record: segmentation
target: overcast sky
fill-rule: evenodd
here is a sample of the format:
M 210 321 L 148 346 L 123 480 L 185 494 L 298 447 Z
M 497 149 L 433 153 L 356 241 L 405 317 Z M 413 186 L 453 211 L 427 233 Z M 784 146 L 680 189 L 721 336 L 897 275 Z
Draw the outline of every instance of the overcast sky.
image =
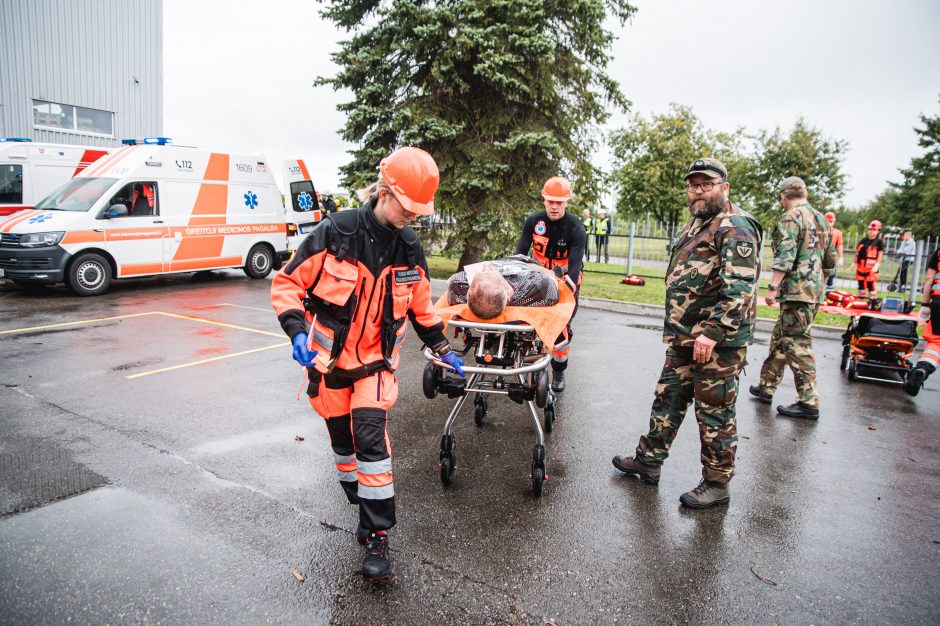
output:
M 849 141 L 850 148 L 844 166 L 849 177 L 848 206 L 862 205 L 882 190 L 918 152 L 914 130 L 919 114 L 940 115 L 940 3 L 936 0 L 792 0 L 785 2 L 730 0 L 705 3 L 688 0 L 635 0 L 639 12 L 618 34 L 610 70 L 637 111 L 645 115 L 666 111 L 671 101 L 691 106 L 709 129 L 790 127 L 801 116 L 829 136 Z M 339 138 L 344 118 L 334 106 L 346 98 L 325 87 L 313 87 L 314 78 L 336 72 L 329 56 L 344 35 L 318 16 L 319 4 L 313 1 L 164 0 L 165 98 L 164 132 L 177 143 L 224 150 L 264 154 L 271 161 L 304 157 L 318 190 L 339 190 L 339 166 L 348 160 L 348 145 Z M 609 126 L 624 125 L 626 116 L 616 116 Z

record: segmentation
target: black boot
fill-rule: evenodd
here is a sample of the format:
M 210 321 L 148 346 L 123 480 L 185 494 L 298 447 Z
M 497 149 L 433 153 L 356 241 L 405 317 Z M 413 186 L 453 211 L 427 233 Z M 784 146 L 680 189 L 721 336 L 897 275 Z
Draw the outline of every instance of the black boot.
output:
M 390 573 L 391 569 L 390 561 L 388 557 L 388 534 L 384 531 L 376 531 L 369 534 L 365 549 L 365 555 L 362 568 L 363 575 L 367 578 L 380 580 L 388 577 Z
M 920 390 L 929 374 L 926 368 L 917 366 L 908 375 L 904 383 L 904 389 L 910 396 L 917 396 Z
M 787 406 L 779 405 L 777 408 L 777 412 L 782 415 L 790 417 L 807 419 L 812 420 L 819 420 L 819 411 L 800 402 L 795 403 Z
M 758 385 L 750 385 L 749 390 L 750 394 L 756 398 L 759 402 L 766 404 L 772 404 L 772 394 L 769 394 L 765 391 Z
M 565 373 L 562 369 L 562 371 L 553 371 L 553 379 L 551 384 L 551 388 L 554 392 L 559 393 L 563 392 L 565 388 Z

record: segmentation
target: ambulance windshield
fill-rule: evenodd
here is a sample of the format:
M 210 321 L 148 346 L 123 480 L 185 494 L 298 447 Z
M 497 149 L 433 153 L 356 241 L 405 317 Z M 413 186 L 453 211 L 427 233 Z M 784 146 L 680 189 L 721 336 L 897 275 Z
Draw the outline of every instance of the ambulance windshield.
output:
M 88 211 L 101 196 L 112 186 L 116 179 L 108 178 L 76 178 L 63 185 L 51 194 L 35 205 L 34 209 L 80 212 Z

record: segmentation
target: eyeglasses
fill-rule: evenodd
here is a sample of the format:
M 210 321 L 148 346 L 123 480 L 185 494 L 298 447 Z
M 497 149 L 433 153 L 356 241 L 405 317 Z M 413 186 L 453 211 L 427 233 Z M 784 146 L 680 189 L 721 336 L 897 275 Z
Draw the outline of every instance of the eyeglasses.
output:
M 717 185 L 721 185 L 723 181 L 706 181 L 708 182 L 696 183 L 687 183 L 686 188 L 688 192 L 692 192 L 698 190 L 705 192 L 709 192 Z

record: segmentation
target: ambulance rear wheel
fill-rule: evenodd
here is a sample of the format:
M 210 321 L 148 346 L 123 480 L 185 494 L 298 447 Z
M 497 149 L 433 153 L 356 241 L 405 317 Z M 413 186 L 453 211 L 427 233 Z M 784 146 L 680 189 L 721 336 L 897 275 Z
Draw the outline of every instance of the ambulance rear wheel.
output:
M 263 279 L 271 272 L 274 262 L 273 254 L 269 248 L 262 244 L 256 244 L 249 252 L 244 269 L 247 276 L 256 279 Z
M 857 365 L 855 361 L 851 360 L 848 364 L 848 380 L 853 382 L 857 380 L 858 376 L 857 371 Z
M 70 290 L 80 296 L 96 296 L 105 293 L 109 287 L 112 277 L 111 267 L 108 261 L 100 255 L 95 253 L 87 253 L 80 255 L 73 260 L 68 269 L 66 277 L 66 283 Z

